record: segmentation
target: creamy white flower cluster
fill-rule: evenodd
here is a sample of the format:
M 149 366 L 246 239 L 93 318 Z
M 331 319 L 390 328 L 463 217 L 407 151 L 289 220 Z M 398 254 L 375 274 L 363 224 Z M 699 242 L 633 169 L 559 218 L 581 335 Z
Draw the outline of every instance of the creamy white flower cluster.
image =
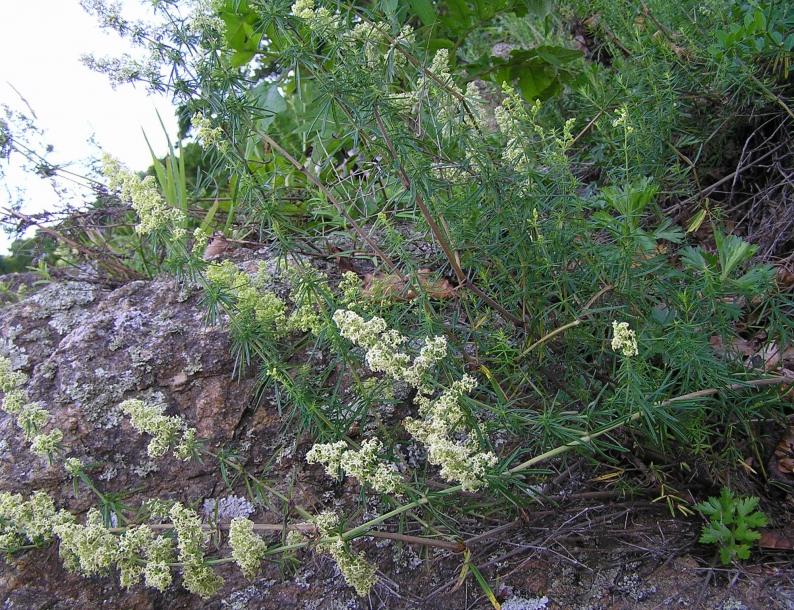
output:
M 276 333 L 284 333 L 286 329 L 286 303 L 271 291 L 262 290 L 261 285 L 264 276 L 261 272 L 259 278 L 253 278 L 240 270 L 230 261 L 224 261 L 219 264 L 211 264 L 206 271 L 206 277 L 210 285 L 227 291 L 236 297 L 236 306 L 238 311 L 242 316 L 251 318 L 264 327 Z
M 145 525 L 129 529 L 121 535 L 115 535 L 104 525 L 100 512 L 93 507 L 88 514 L 84 525 L 71 522 L 56 526 L 53 530 L 60 540 L 60 555 L 67 569 L 89 576 L 106 572 L 115 565 L 120 570 L 121 584 L 128 588 L 139 582 L 142 576 L 147 585 L 162 591 L 172 583 L 172 575 L 168 563 L 174 560 L 172 543 L 169 538 L 155 536 L 150 527 Z M 145 566 L 140 560 L 145 557 Z
M 424 85 L 420 84 L 419 90 L 427 89 L 428 95 L 436 104 L 436 117 L 442 128 L 442 133 L 445 137 L 449 137 L 455 131 L 455 127 L 464 126 L 465 118 L 459 97 L 453 94 L 452 91 L 462 96 L 462 91 L 456 84 L 450 73 L 449 62 L 449 49 L 439 49 L 434 56 L 429 69 L 436 78 L 423 77 Z
M 380 456 L 383 451 L 383 445 L 379 439 L 368 439 L 362 443 L 361 449 L 357 451 L 349 450 L 345 441 L 339 441 L 335 443 L 317 444 L 307 453 L 306 458 L 307 463 L 320 463 L 324 465 L 327 473 L 334 478 L 338 478 L 340 470 L 357 479 L 363 484 L 367 484 L 377 491 L 383 493 L 398 493 L 402 484 L 402 478 L 392 465 L 383 461 Z
M 60 540 L 60 555 L 67 569 L 87 575 L 103 573 L 113 566 L 119 568 L 122 586 L 129 587 L 140 581 L 141 575 L 145 576 L 147 585 L 163 590 L 171 583 L 171 574 L 168 563 L 174 560 L 170 540 L 166 538 L 155 538 L 150 528 L 145 525 L 129 529 L 121 535 L 115 535 L 103 524 L 100 512 L 95 508 L 90 510 L 84 525 L 78 524 L 72 514 L 64 510 L 55 510 L 53 499 L 46 492 L 36 491 L 25 501 L 20 494 L 1 493 L 0 499 L 0 549 L 10 551 L 29 544 L 43 544 L 57 536 Z M 141 560 L 144 556 L 149 560 L 144 564 Z
M 146 585 L 162 591 L 171 584 L 173 579 L 170 565 L 176 561 L 172 537 L 156 536 L 149 525 L 130 526 L 120 534 L 104 525 L 100 511 L 95 508 L 89 510 L 84 524 L 77 523 L 74 515 L 64 510 L 55 510 L 53 499 L 46 492 L 36 491 L 25 501 L 20 494 L 0 493 L 0 550 L 11 551 L 31 544 L 40 545 L 58 537 L 60 557 L 68 570 L 88 576 L 103 574 L 115 567 L 119 572 L 122 586 L 129 588 L 144 579 Z M 184 564 L 184 584 L 187 589 L 205 598 L 217 592 L 224 580 L 205 562 L 204 549 L 209 535 L 195 511 L 175 502 L 162 514 L 173 522 L 177 537 L 178 560 Z M 254 531 L 254 524 L 246 518 L 236 518 L 231 521 L 229 539 L 233 557 L 248 579 L 258 574 L 268 546 Z
M 0 550 L 8 551 L 31 544 L 44 544 L 53 538 L 53 527 L 62 524 L 72 522 L 75 518 L 65 510 L 56 511 L 51 497 L 44 492 L 37 491 L 32 494 L 28 500 L 24 500 L 20 494 L 13 494 L 6 492 L 0 494 Z
M 440 473 L 445 479 L 459 482 L 465 491 L 475 491 L 485 484 L 486 469 L 495 466 L 498 460 L 492 452 L 480 452 L 478 443 L 473 437 L 458 441 L 452 436 L 464 423 L 464 416 L 457 399 L 473 390 L 477 384 L 475 378 L 465 375 L 462 379 L 457 381 L 434 400 L 418 394 L 416 401 L 420 406 L 424 419 L 406 418 L 404 424 L 407 431 L 428 448 L 428 462 L 441 467 Z
M 633 133 L 634 129 L 629 117 L 628 106 L 624 104 L 619 108 L 615 110 L 615 119 L 611 120 L 612 127 L 622 127 L 626 135 Z
M 226 28 L 225 23 L 220 15 L 221 10 L 226 3 L 222 0 L 193 0 L 189 3 L 193 6 L 188 19 L 189 26 L 189 30 L 202 38 L 216 38 L 225 32 Z
M 395 379 L 405 381 L 418 391 L 414 401 L 420 408 L 423 418 L 419 420 L 408 418 L 405 422 L 406 429 L 428 448 L 428 461 L 441 467 L 441 475 L 448 480 L 460 482 L 464 490 L 473 491 L 485 485 L 486 469 L 497 464 L 497 457 L 491 452 L 480 452 L 477 441 L 472 437 L 457 438 L 468 433 L 465 427 L 465 415 L 459 404 L 459 398 L 473 390 L 477 384 L 473 377 L 466 375 L 432 400 L 431 389 L 427 381 L 427 372 L 447 354 L 447 342 L 444 336 L 426 338 L 418 356 L 413 359 L 399 349 L 408 340 L 397 331 L 388 329 L 385 321 L 377 316 L 367 321 L 350 310 L 337 310 L 332 317 L 342 336 L 365 348 L 367 365 L 374 371 L 383 372 Z M 311 457 L 326 464 L 330 474 L 341 468 L 347 470 L 342 463 L 347 450 L 338 443 L 322 447 Z M 369 468 L 365 473 L 374 471 L 371 460 L 375 457 L 371 451 L 367 460 L 360 458 Z
M 254 530 L 254 523 L 243 516 L 232 519 L 230 526 L 229 541 L 232 548 L 232 555 L 246 577 L 251 580 L 259 573 L 267 551 L 267 544 Z
M 192 116 L 191 120 L 191 124 L 195 132 L 196 139 L 207 149 L 216 146 L 222 151 L 228 149 L 228 143 L 226 139 L 226 135 L 221 126 L 213 127 L 212 119 L 204 117 L 203 113 L 199 112 Z
M 614 351 L 620 352 L 627 358 L 638 355 L 638 345 L 635 331 L 630 329 L 628 322 L 621 322 L 613 321 L 613 337 L 611 342 L 611 346 Z
M 337 310 L 332 317 L 343 337 L 366 349 L 366 362 L 370 369 L 377 372 L 382 372 L 396 379 L 405 381 L 417 389 L 426 393 L 430 391 L 427 381 L 427 374 L 437 362 L 447 355 L 447 342 L 445 336 L 427 337 L 419 355 L 413 359 L 406 353 L 399 350 L 408 340 L 396 330 L 388 329 L 385 321 L 379 317 L 373 317 L 368 322 L 352 310 Z
M 163 84 L 162 68 L 171 63 L 169 55 L 173 51 L 162 42 L 169 36 L 168 28 L 170 24 L 155 24 L 151 21 L 133 20 L 124 18 L 121 13 L 122 3 L 105 0 L 79 0 L 86 11 L 96 16 L 101 27 L 114 30 L 122 37 L 130 39 L 134 46 L 145 48 L 148 53 L 143 59 L 136 59 L 126 53 L 119 58 L 98 58 L 91 54 L 81 56 L 80 61 L 92 69 L 107 75 L 113 87 L 123 83 L 134 83 L 144 80 L 151 91 L 159 90 Z
M 129 53 L 125 53 L 118 57 L 97 57 L 92 54 L 82 54 L 79 58 L 80 62 L 91 70 L 107 76 L 113 89 L 120 85 L 137 82 L 142 80 L 152 84 L 157 83 L 162 79 L 161 72 L 161 63 L 154 55 L 142 60 L 133 58 Z
M 335 560 L 346 582 L 355 589 L 358 594 L 363 597 L 368 595 L 372 587 L 378 580 L 376 566 L 367 561 L 363 553 L 354 553 L 346 542 L 338 538 L 335 529 L 339 522 L 338 516 L 332 512 L 326 512 L 316 517 L 315 524 L 323 537 L 332 537 L 337 536 L 337 540 L 318 543 L 317 548 L 318 552 L 330 554 Z
M 541 169 L 535 157 L 539 152 L 545 160 L 551 160 L 561 163 L 566 163 L 565 151 L 573 144 L 572 130 L 576 119 L 570 119 L 565 123 L 561 134 L 544 128 L 536 118 L 542 107 L 540 100 L 528 106 L 514 89 L 506 84 L 503 88 L 505 95 L 504 102 L 494 110 L 495 118 L 501 132 L 507 139 L 502 155 L 503 160 L 514 167 L 517 172 L 525 172 L 531 168 Z
M 196 438 L 196 429 L 187 427 L 185 420 L 178 416 L 164 416 L 165 405 L 159 404 L 153 405 L 138 399 L 128 399 L 119 405 L 120 410 L 130 417 L 131 425 L 140 432 L 154 436 L 148 445 L 147 452 L 152 457 L 161 457 L 166 453 L 171 445 L 175 443 L 174 456 L 181 460 L 186 461 L 192 457 L 198 449 L 200 443 Z
M 120 197 L 124 200 L 130 201 L 140 220 L 137 229 L 138 233 L 145 234 L 155 231 L 162 230 L 169 231 L 174 239 L 181 239 L 186 231 L 181 227 L 185 220 L 185 215 L 182 210 L 172 207 L 164 200 L 157 189 L 154 177 L 148 176 L 143 180 L 136 174 L 128 169 L 119 160 L 105 153 L 102 157 L 103 173 L 108 179 L 108 187 L 113 190 L 118 189 Z
M 11 415 L 17 415 L 16 424 L 23 432 L 25 438 L 31 442 L 30 448 L 32 452 L 41 457 L 47 457 L 51 464 L 56 450 L 60 449 L 63 438 L 63 432 L 57 428 L 52 429 L 49 433 L 44 434 L 40 431 L 49 423 L 51 415 L 40 402 L 30 402 L 28 395 L 24 387 L 28 380 L 28 376 L 21 372 L 12 370 L 12 362 L 8 359 L 0 356 L 0 388 L 5 392 L 2 409 Z
M 309 28 L 317 34 L 323 36 L 328 36 L 337 32 L 342 27 L 342 23 L 339 17 L 333 14 L 325 7 L 315 8 L 315 4 L 314 0 L 297 0 L 291 7 L 291 14 L 305 21 Z
M 178 552 L 179 560 L 184 563 L 183 575 L 185 588 L 205 598 L 214 594 L 222 585 L 224 581 L 222 577 L 214 572 L 211 567 L 204 562 L 204 547 L 209 538 L 209 534 L 201 527 L 201 520 L 195 511 L 176 502 L 169 512 L 170 517 L 178 536 Z

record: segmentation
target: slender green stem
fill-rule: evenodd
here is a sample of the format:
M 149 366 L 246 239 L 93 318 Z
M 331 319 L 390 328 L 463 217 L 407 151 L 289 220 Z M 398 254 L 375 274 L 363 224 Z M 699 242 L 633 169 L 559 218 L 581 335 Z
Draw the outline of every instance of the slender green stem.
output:
M 570 328 L 577 326 L 582 323 L 581 319 L 578 319 L 557 329 L 546 335 L 534 343 L 521 354 L 519 358 L 524 358 L 537 347 L 551 339 L 555 336 Z
M 396 266 L 390 259 L 378 246 L 369 235 L 349 214 L 342 203 L 328 190 L 326 186 L 301 163 L 291 155 L 282 147 L 269 136 L 255 127 L 252 127 L 253 131 L 263 140 L 271 146 L 281 154 L 293 165 L 323 193 L 345 219 L 364 240 L 381 260 L 396 274 L 402 279 L 405 279 Z

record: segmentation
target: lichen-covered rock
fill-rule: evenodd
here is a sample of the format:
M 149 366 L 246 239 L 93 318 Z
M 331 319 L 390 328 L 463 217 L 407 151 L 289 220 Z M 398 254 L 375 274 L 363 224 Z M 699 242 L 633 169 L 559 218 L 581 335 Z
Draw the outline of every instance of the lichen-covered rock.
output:
M 203 313 L 193 299 L 180 302 L 172 280 L 166 278 L 151 282 L 133 282 L 111 292 L 81 281 L 54 284 L 6 311 L 2 352 L 18 367 L 32 376 L 27 388 L 30 399 L 41 402 L 53 415 L 52 423 L 67 433 L 63 443 L 72 449 L 71 456 L 103 464 L 92 475 L 109 481 L 120 476 L 119 488 L 139 487 L 145 480 L 149 497 L 169 492 L 170 482 L 161 475 L 155 478 L 120 470 L 120 463 L 144 466 L 148 459 L 137 454 L 146 447 L 147 439 L 133 431 L 119 409 L 120 402 L 133 396 L 167 404 L 167 414 L 179 414 L 205 438 L 217 445 L 230 441 L 248 404 L 252 381 L 233 381 L 228 332 L 222 327 L 206 328 L 202 323 Z M 11 449 L 0 464 L 0 475 L 13 492 L 44 486 L 52 493 L 61 485 L 71 486 L 55 468 L 42 468 L 42 460 L 29 453 L 24 443 L 13 441 L 19 433 L 4 414 L 3 438 Z M 166 462 L 158 466 L 161 470 L 170 468 Z
M 0 355 L 10 358 L 14 366 L 31 376 L 26 389 L 30 400 L 40 402 L 51 414 L 50 425 L 62 429 L 69 456 L 94 465 L 87 471 L 103 494 L 119 493 L 126 505 L 135 507 L 145 498 L 175 499 L 187 504 L 222 495 L 214 465 L 180 461 L 168 456 L 154 460 L 146 453 L 150 438 L 135 431 L 118 407 L 127 398 L 144 398 L 167 405 L 166 415 L 180 415 L 213 449 L 233 443 L 240 423 L 251 404 L 252 375 L 234 376 L 227 328 L 206 326 L 196 296 L 186 299 L 172 279 L 164 277 L 150 282 L 137 281 L 112 291 L 88 282 L 53 283 L 18 303 L 5 307 L 0 335 Z M 90 608 L 107 607 L 142 608 L 176 608 L 199 607 L 198 598 L 175 585 L 162 593 L 139 586 L 128 596 L 112 576 L 88 579 L 68 572 L 58 559 L 57 544 L 48 550 L 32 550 L 0 563 L 0 600 L 14 607 Z M 56 499 L 56 505 L 79 515 L 98 502 L 83 486 L 76 496 L 71 478 L 60 463 L 52 465 L 32 453 L 13 416 L 0 411 L 0 490 L 28 495 L 35 490 L 45 490 Z M 248 586 L 236 570 L 228 569 L 229 591 Z

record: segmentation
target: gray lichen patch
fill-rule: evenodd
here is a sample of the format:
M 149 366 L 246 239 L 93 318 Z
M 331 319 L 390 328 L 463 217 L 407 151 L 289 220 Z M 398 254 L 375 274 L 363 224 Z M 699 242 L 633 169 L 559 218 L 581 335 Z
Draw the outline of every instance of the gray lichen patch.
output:
M 115 371 L 109 374 L 102 367 L 91 370 L 66 371 L 61 380 L 62 385 L 61 390 L 82 412 L 87 420 L 104 428 L 109 428 L 117 425 L 123 416 L 117 406 L 123 399 L 125 393 L 136 388 L 141 378 L 140 373 L 131 370 Z
M 68 281 L 61 283 L 51 284 L 32 296 L 29 300 L 39 306 L 39 310 L 34 317 L 42 318 L 50 316 L 56 312 L 69 310 L 76 306 L 83 306 L 94 302 L 100 290 L 95 285 L 85 282 Z
M 87 320 L 92 315 L 88 311 L 77 308 L 71 310 L 54 312 L 51 316 L 48 325 L 54 329 L 58 333 L 62 335 L 66 334 L 73 328 Z
M 132 367 L 139 369 L 147 373 L 151 372 L 152 368 L 149 363 L 153 357 L 152 351 L 138 345 L 132 345 L 127 350 L 127 352 L 130 357 Z
M 23 330 L 20 324 L 3 328 L 0 337 L 0 356 L 5 357 L 11 360 L 12 366 L 15 370 L 27 367 L 29 362 L 29 358 L 24 347 L 17 346 L 14 342 Z
M 46 341 L 51 337 L 51 333 L 46 328 L 40 327 L 32 330 L 20 338 L 26 341 Z
M 34 369 L 34 376 L 38 376 L 46 380 L 53 380 L 58 368 L 57 364 L 54 359 L 50 358 L 44 362 L 37 365 Z
M 132 472 L 140 478 L 144 478 L 153 473 L 159 472 L 160 468 L 156 461 L 152 459 L 149 459 L 144 461 L 139 465 L 132 469 Z
M 202 371 L 204 367 L 203 368 L 201 353 L 196 355 L 189 355 L 185 357 L 186 361 L 186 364 L 183 370 L 184 374 L 188 377 Z

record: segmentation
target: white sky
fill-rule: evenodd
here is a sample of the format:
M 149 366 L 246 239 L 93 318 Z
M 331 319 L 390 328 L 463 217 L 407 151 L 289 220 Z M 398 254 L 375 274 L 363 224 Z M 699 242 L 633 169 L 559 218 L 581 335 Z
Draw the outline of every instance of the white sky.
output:
M 166 137 L 157 118 L 158 109 L 172 141 L 177 135 L 176 121 L 170 101 L 161 96 L 149 96 L 142 86 L 123 85 L 113 90 L 106 76 L 92 72 L 78 61 L 81 54 L 118 56 L 125 52 L 138 55 L 127 42 L 114 33 L 101 30 L 93 17 L 84 12 L 77 0 L 0 0 L 0 103 L 29 114 L 24 103 L 9 83 L 25 98 L 37 115 L 37 126 L 46 130 L 45 141 L 55 147 L 50 159 L 56 163 L 78 162 L 68 169 L 81 173 L 80 162 L 98 155 L 98 149 L 87 141 L 93 137 L 103 150 L 119 158 L 133 170 L 145 170 L 151 163 L 151 155 L 142 134 L 144 129 L 157 155 L 163 156 L 167 149 Z M 17 189 L 25 191 L 23 211 L 32 212 L 54 208 L 59 200 L 48 181 L 21 173 L 12 162 L 2 160 L 5 177 L 0 180 L 0 208 L 10 204 L 8 190 L 15 201 Z M 136 0 L 124 0 L 123 16 L 137 19 L 147 19 L 147 9 Z M 6 253 L 9 241 L 5 234 L 0 234 L 0 253 Z

